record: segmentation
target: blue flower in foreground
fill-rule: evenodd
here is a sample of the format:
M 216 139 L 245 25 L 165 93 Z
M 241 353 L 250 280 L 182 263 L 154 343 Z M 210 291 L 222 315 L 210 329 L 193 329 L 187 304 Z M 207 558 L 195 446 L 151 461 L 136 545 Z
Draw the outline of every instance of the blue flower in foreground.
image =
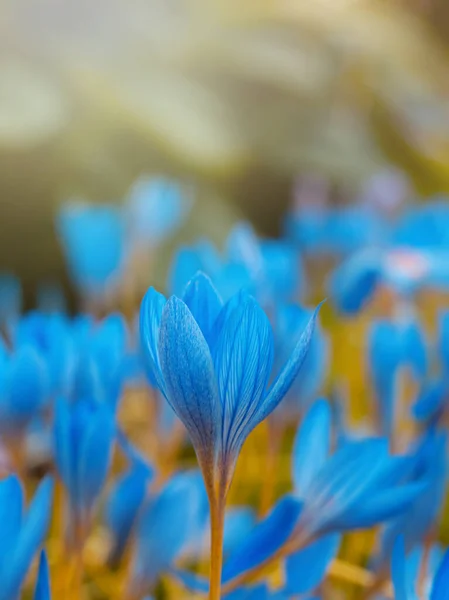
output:
M 153 477 L 153 469 L 136 452 L 129 448 L 125 448 L 125 452 L 130 463 L 129 469 L 116 482 L 110 493 L 105 509 L 105 517 L 106 523 L 114 539 L 114 543 L 110 558 L 111 564 L 115 565 L 120 561 L 138 517 L 139 512 L 143 505 L 146 497 L 147 489 Z
M 59 400 L 56 404 L 54 423 L 54 457 L 59 475 L 66 490 L 72 518 L 70 525 L 72 540 L 75 544 L 81 544 L 87 532 L 95 503 L 103 487 L 109 470 L 112 448 L 115 435 L 115 426 L 114 417 L 109 407 L 104 404 L 99 404 L 83 399 L 70 404 L 64 400 Z
M 41 553 L 39 565 L 38 576 L 34 595 L 33 600 L 51 600 L 51 596 L 49 574 L 48 563 L 45 551 L 42 551 Z
M 50 520 L 53 491 L 53 481 L 49 478 L 44 479 L 38 487 L 27 511 L 23 511 L 24 495 L 21 485 L 16 476 L 10 476 L 0 482 L 0 568 L 0 600 L 11 600 L 19 597 L 20 590 L 33 559 L 39 550 L 45 538 Z
M 4 354 L 0 357 L 0 377 L 1 381 L 0 398 L 0 429 L 6 437 L 13 436 L 23 432 L 32 420 L 44 406 L 49 392 L 49 382 L 48 371 L 45 363 L 36 349 L 30 346 L 24 346 L 17 349 L 11 356 Z
M 182 299 L 172 296 L 168 301 L 151 287 L 142 302 L 140 326 L 142 344 L 153 379 L 187 429 L 194 446 L 209 492 L 217 481 L 224 490 L 228 488 L 240 449 L 249 433 L 276 408 L 290 388 L 301 369 L 311 342 L 317 311 L 313 315 L 285 365 L 267 390 L 273 362 L 273 334 L 267 317 L 256 301 L 245 293 L 236 294 L 224 307 L 208 277 L 200 273 L 188 285 Z
M 184 548 L 194 541 L 199 531 L 203 529 L 207 518 L 208 510 L 207 496 L 201 476 L 198 470 L 175 474 L 159 493 L 150 498 L 139 518 L 136 530 L 136 540 L 132 560 L 131 589 L 136 595 L 141 594 L 154 585 L 161 574 L 169 569 L 180 555 Z
M 417 570 L 412 563 L 410 568 L 410 559 L 406 559 L 405 544 L 402 537 L 398 537 L 394 545 L 391 568 L 395 595 L 395 600 L 418 600 L 417 587 Z M 425 593 L 429 600 L 447 600 L 449 588 L 449 550 L 444 556 L 439 566 L 426 584 L 426 588 Z M 430 561 L 431 571 L 435 569 L 433 569 L 432 561 Z

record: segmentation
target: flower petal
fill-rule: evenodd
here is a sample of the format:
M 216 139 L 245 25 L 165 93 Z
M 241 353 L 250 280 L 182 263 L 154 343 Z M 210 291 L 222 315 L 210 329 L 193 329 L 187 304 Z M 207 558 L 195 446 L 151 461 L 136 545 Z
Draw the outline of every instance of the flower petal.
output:
M 163 310 L 166 304 L 166 300 L 164 296 L 151 287 L 145 295 L 142 301 L 140 311 L 140 320 L 139 327 L 141 348 L 144 356 L 148 374 L 151 382 L 155 384 L 165 396 L 165 385 L 161 370 L 158 350 L 159 334 Z
M 162 371 L 166 385 L 167 398 L 175 412 L 187 429 L 202 467 L 211 474 L 215 457 L 218 430 L 221 419 L 221 407 L 211 355 L 206 341 L 197 323 L 184 302 L 173 296 L 167 303 L 163 312 L 159 344 L 159 352 Z
M 152 498 L 144 510 L 139 520 L 137 528 L 137 540 L 133 562 L 133 575 L 134 585 L 140 588 L 142 584 L 147 586 L 152 585 L 164 570 L 168 569 L 183 548 L 190 540 L 191 535 L 198 531 L 198 523 L 207 521 L 207 499 L 203 482 L 198 471 L 177 474 L 167 483 L 158 496 Z
M 114 417 L 112 412 L 107 405 L 101 405 L 92 414 L 89 421 L 85 424 L 87 429 L 85 432 L 80 450 L 78 475 L 79 477 L 79 488 L 81 491 L 81 502 L 84 510 L 89 511 L 92 507 L 99 495 L 105 482 L 108 472 L 111 460 L 112 447 L 115 434 L 115 426 Z
M 277 504 L 269 515 L 264 520 L 257 524 L 253 531 L 247 537 L 240 547 L 224 564 L 222 575 L 222 582 L 227 583 L 244 573 L 257 567 L 276 554 L 288 540 L 294 530 L 302 511 L 302 503 L 297 499 L 291 496 L 284 496 Z
M 312 338 L 318 313 L 323 303 L 320 303 L 314 312 L 289 359 L 276 379 L 270 388 L 262 407 L 258 415 L 258 422 L 262 421 L 274 410 L 284 397 L 290 388 L 302 367 L 308 352 Z
M 210 279 L 203 272 L 198 272 L 188 283 L 184 292 L 183 299 L 199 326 L 206 340 L 209 342 L 214 324 L 222 308 L 223 304 L 217 292 Z
M 326 400 L 318 400 L 310 409 L 304 419 L 298 431 L 293 451 L 293 478 L 296 493 L 301 494 L 307 490 L 316 475 L 325 463 L 330 453 L 331 419 L 331 412 L 329 404 Z
M 52 478 L 48 477 L 42 481 L 37 490 L 25 517 L 22 527 L 13 552 L 11 552 L 8 558 L 8 567 L 7 576 L 2 579 L 2 585 L 0 591 L 0 600 L 9 600 L 18 596 L 22 584 L 30 566 L 34 556 L 43 542 L 49 525 L 51 513 L 51 508 L 53 493 L 53 483 Z
M 264 312 L 253 298 L 248 296 L 230 314 L 223 327 L 215 348 L 214 359 L 218 385 L 223 410 L 222 433 L 222 452 L 224 457 L 236 456 L 247 436 L 257 423 L 257 415 L 264 398 L 266 387 L 272 366 L 273 356 L 273 342 L 271 326 Z
M 49 577 L 49 572 L 48 563 L 45 551 L 42 551 L 41 553 L 39 565 L 38 576 L 34 596 L 34 600 L 51 600 L 50 584 Z
M 292 555 L 286 559 L 286 590 L 288 597 L 307 593 L 315 589 L 322 581 L 331 562 L 337 555 L 341 540 L 340 534 L 331 534 L 321 538 L 304 549 Z

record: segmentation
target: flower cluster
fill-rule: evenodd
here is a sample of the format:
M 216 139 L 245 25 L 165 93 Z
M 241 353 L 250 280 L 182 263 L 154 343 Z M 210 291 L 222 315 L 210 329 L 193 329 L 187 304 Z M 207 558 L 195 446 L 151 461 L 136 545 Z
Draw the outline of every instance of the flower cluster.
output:
M 223 252 L 205 238 L 175 251 L 163 293 L 151 286 L 141 293 L 130 273 L 143 256 L 157 257 L 160 243 L 180 226 L 195 206 L 189 190 L 169 181 L 148 179 L 135 185 L 123 209 L 69 204 L 61 211 L 57 226 L 84 311 L 72 317 L 66 312 L 58 289 L 46 288 L 33 312 L 22 312 L 20 282 L 6 274 L 0 281 L 0 463 L 3 478 L 0 482 L 0 600 L 18 600 L 33 592 L 36 600 L 52 598 L 150 600 L 207 596 L 211 600 L 272 600 L 356 598 L 411 600 L 444 600 L 449 590 L 449 561 L 438 544 L 444 539 L 449 391 L 449 313 L 444 312 L 444 289 L 449 278 L 444 257 L 449 249 L 449 216 L 441 203 L 410 209 L 394 222 L 364 203 L 356 208 L 291 214 L 282 239 L 261 239 L 248 223 L 239 223 L 230 231 Z M 112 312 L 109 307 L 118 299 L 110 291 L 132 286 L 140 302 Z M 433 233 L 420 232 L 422 219 Z M 433 328 L 427 324 L 439 309 Z

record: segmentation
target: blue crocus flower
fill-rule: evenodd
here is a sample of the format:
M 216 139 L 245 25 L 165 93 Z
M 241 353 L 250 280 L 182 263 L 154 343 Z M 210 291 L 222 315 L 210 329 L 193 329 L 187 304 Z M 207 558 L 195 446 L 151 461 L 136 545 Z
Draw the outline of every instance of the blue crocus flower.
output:
M 42 551 L 40 557 L 38 575 L 35 591 L 33 598 L 33 600 L 51 600 L 50 584 L 48 563 L 45 551 Z
M 415 321 L 408 319 L 400 324 L 384 320 L 375 322 L 371 328 L 368 343 L 369 364 L 379 412 L 379 421 L 382 434 L 390 438 L 394 432 L 395 420 L 395 410 L 399 370 L 408 369 L 420 384 L 423 380 L 427 370 L 427 347 L 423 332 Z
M 113 205 L 90 205 L 79 202 L 70 202 L 63 206 L 58 216 L 57 225 L 59 235 L 72 277 L 83 293 L 96 296 L 102 295 L 107 287 L 119 278 L 125 255 L 125 227 L 121 209 Z
M 298 431 L 293 454 L 293 476 L 296 492 L 303 502 L 302 514 L 296 527 L 298 538 L 306 539 L 329 532 L 365 528 L 389 519 L 404 511 L 427 485 L 425 481 L 413 482 L 407 485 L 398 485 L 408 472 L 410 462 L 407 457 L 394 457 L 389 455 L 386 440 L 373 438 L 359 441 L 350 441 L 337 448 L 333 455 L 329 456 L 331 429 L 330 407 L 326 401 L 322 400 L 314 404 L 305 418 Z
M 109 561 L 114 565 L 119 562 L 130 538 L 140 510 L 144 503 L 148 487 L 154 475 L 152 467 L 134 450 L 129 445 L 124 449 L 130 465 L 125 474 L 118 478 L 109 495 L 105 510 L 105 517 L 106 523 L 113 536 L 113 546 Z
M 103 487 L 108 473 L 115 432 L 115 424 L 113 414 L 108 406 L 83 399 L 70 404 L 61 398 L 56 404 L 54 423 L 54 457 L 58 472 L 66 491 L 72 519 L 70 524 L 72 540 L 75 544 L 81 544 L 89 527 L 95 503 Z
M 76 348 L 76 357 L 74 371 L 74 384 L 71 393 L 72 398 L 90 397 L 100 402 L 108 402 L 113 409 L 117 407 L 122 391 L 127 373 L 128 348 L 127 350 L 129 333 L 125 318 L 120 314 L 110 314 L 99 323 L 95 323 L 91 320 L 78 320 L 74 326 L 74 333 Z
M 0 543 L 1 547 L 0 558 L 0 600 L 14 600 L 19 597 L 20 590 L 33 560 L 45 538 L 50 520 L 53 491 L 53 482 L 51 478 L 46 478 L 40 483 L 30 504 L 27 511 L 23 510 L 24 496 L 20 482 L 16 476 L 10 476 L 0 482 L 0 516 L 1 530 Z
M 169 570 L 185 548 L 195 540 L 199 530 L 203 529 L 206 522 L 208 510 L 206 491 L 200 473 L 196 471 L 175 474 L 159 493 L 150 497 L 139 518 L 136 530 L 136 542 L 133 550 L 130 588 L 136 596 L 142 594 L 145 590 L 154 586 L 161 574 Z
M 130 224 L 132 240 L 151 246 L 156 246 L 179 228 L 187 217 L 192 205 L 191 198 L 186 194 L 186 190 L 178 183 L 162 177 L 145 177 L 138 180 L 131 189 L 127 202 L 127 211 Z
M 189 283 L 182 299 L 172 296 L 168 301 L 151 287 L 142 302 L 140 327 L 142 343 L 153 379 L 187 429 L 193 444 L 209 491 L 219 479 L 221 488 L 228 489 L 240 449 L 249 433 L 274 410 L 288 391 L 301 369 L 311 342 L 316 316 L 315 312 L 285 365 L 267 390 L 273 362 L 273 334 L 267 317 L 256 301 L 244 293 L 234 296 L 224 307 L 208 277 L 200 273 Z
M 395 540 L 399 535 L 403 535 L 407 549 L 412 549 L 415 545 L 424 541 L 441 511 L 446 489 L 447 461 L 446 453 L 447 449 L 447 435 L 430 428 L 419 441 L 410 458 L 409 469 L 406 475 L 407 487 L 417 481 L 424 482 L 425 485 L 412 501 L 394 518 L 385 527 L 381 537 L 381 551 L 374 564 L 383 565 L 388 560 Z
M 400 536 L 395 541 L 392 557 L 391 569 L 395 595 L 395 600 L 418 600 L 418 595 L 416 589 L 418 571 L 414 564 L 416 557 L 406 558 L 404 539 Z M 448 596 L 449 584 L 449 550 L 444 556 L 438 568 L 433 567 L 433 561 L 429 561 L 432 573 L 429 581 L 426 582 L 426 588 L 425 593 L 429 600 L 446 600 Z
M 358 314 L 373 297 L 381 280 L 382 274 L 382 263 L 378 251 L 367 249 L 350 257 L 335 269 L 329 278 L 327 285 L 329 291 L 329 295 L 336 307 L 342 314 L 349 315 Z
M 75 345 L 69 320 L 65 316 L 57 314 L 47 315 L 37 311 L 33 311 L 22 317 L 14 329 L 13 338 L 14 345 L 19 348 L 29 346 L 35 348 L 47 366 L 49 381 L 49 393 L 54 397 L 61 394 L 68 394 L 73 385 L 73 375 L 75 360 Z
M 0 400 L 0 430 L 8 437 L 23 433 L 34 417 L 38 415 L 48 397 L 49 389 L 49 381 L 48 372 L 45 363 L 37 350 L 31 346 L 24 346 L 19 348 L 11 355 L 3 354 L 0 358 L 0 377 L 1 381 Z

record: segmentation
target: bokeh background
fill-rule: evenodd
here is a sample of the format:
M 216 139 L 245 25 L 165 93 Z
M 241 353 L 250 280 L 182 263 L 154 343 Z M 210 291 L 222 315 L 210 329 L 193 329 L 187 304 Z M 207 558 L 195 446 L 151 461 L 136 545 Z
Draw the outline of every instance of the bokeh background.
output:
M 197 203 L 185 227 L 192 238 L 204 229 L 219 239 L 237 217 L 248 216 L 262 233 L 274 234 L 279 230 L 283 213 L 291 202 L 295 181 L 307 174 L 324 178 L 332 202 L 353 201 L 368 178 L 391 164 L 407 174 L 415 195 L 427 195 L 449 190 L 449 9 L 443 0 L 314 0 L 255 0 L 248 2 L 197 0 L 5 0 L 0 7 L 0 269 L 13 271 L 22 278 L 28 304 L 38 281 L 52 278 L 69 285 L 54 226 L 56 208 L 68 198 L 81 197 L 94 202 L 121 202 L 132 184 L 142 174 L 162 174 L 176 177 L 195 185 Z

